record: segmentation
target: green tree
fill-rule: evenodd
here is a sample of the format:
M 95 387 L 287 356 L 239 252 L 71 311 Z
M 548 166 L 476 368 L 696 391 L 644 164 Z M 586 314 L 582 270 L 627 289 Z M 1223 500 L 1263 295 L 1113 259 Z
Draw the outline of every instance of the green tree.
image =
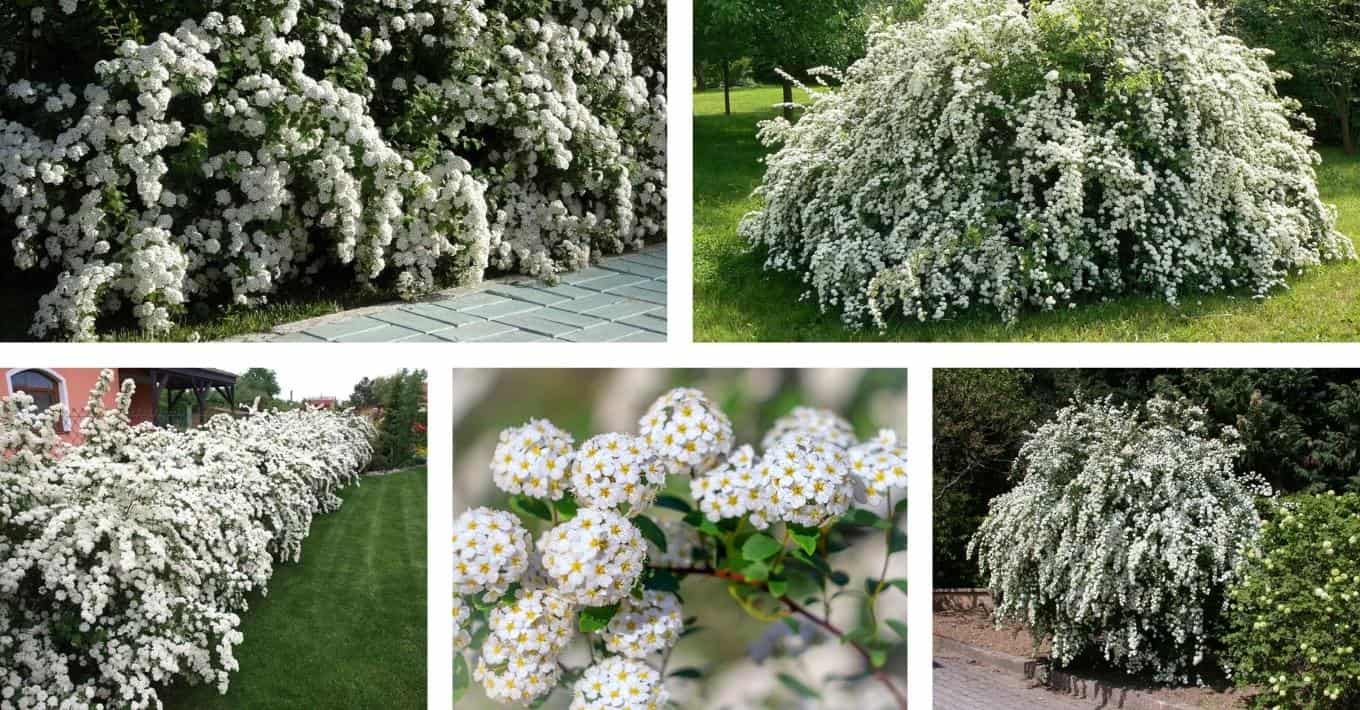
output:
M 1273 67 L 1289 72 L 1293 77 L 1285 86 L 1287 91 L 1296 94 L 1305 104 L 1331 118 L 1345 152 L 1356 153 L 1356 103 L 1360 101 L 1360 0 L 1238 0 L 1232 12 L 1232 21 L 1248 43 L 1271 49 L 1277 55 L 1270 61 Z
M 238 377 L 236 385 L 236 398 L 238 403 L 251 405 L 258 396 L 262 407 L 272 406 L 281 390 L 276 373 L 272 370 L 264 368 L 250 368 Z
M 784 117 L 791 120 L 794 82 L 789 77 L 806 78 L 807 70 L 821 66 L 843 68 L 862 54 L 865 43 L 863 23 L 865 0 L 749 0 L 748 35 L 753 43 L 751 55 L 759 65 L 777 71 L 783 88 Z
M 425 390 L 426 374 L 424 370 L 402 370 L 388 378 L 379 378 L 386 384 L 383 402 L 384 414 L 380 424 L 375 456 L 380 466 L 387 468 L 396 468 L 410 463 L 416 457 L 416 451 L 424 441 L 426 420 L 425 407 Z
M 732 65 L 739 59 L 752 54 L 751 28 L 748 23 L 751 10 L 749 0 L 694 0 L 694 52 L 696 83 L 699 90 L 706 89 L 705 71 L 708 66 L 717 65 L 722 79 L 725 114 L 731 115 L 730 93 Z

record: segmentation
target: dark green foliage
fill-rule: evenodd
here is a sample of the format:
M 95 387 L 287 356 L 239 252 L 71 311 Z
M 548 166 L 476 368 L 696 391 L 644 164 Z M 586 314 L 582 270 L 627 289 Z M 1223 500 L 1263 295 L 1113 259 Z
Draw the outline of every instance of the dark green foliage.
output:
M 1280 492 L 1360 491 L 1360 371 L 1285 369 L 1090 369 L 1082 370 L 935 370 L 934 580 L 937 587 L 973 586 L 977 581 L 975 567 L 963 555 L 965 544 L 986 513 L 987 501 L 1011 488 L 1010 470 L 1022 436 L 1079 392 L 1092 399 L 1111 396 L 1120 402 L 1143 403 L 1157 394 L 1172 399 L 1184 398 L 1204 408 L 1212 433 L 1230 425 L 1239 431 L 1245 450 L 1238 464 L 1240 471 L 1256 471 Z
M 426 432 L 425 385 L 426 374 L 424 370 L 402 371 L 387 379 L 388 383 L 383 401 L 384 413 L 379 426 L 379 435 L 374 455 L 373 468 L 389 468 L 401 466 L 417 459 L 419 449 L 424 449 Z

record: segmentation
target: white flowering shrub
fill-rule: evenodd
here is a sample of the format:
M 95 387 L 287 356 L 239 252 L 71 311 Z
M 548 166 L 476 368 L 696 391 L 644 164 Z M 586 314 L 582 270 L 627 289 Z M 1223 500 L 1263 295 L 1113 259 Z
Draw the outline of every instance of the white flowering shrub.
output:
M 1261 532 L 1256 500 L 1272 491 L 1256 474 L 1236 472 L 1234 464 L 1241 452 L 1234 429 L 1226 428 L 1219 439 L 1208 434 L 1202 409 L 1157 398 L 1140 407 L 1114 404 L 1111 400 L 1073 403 L 1035 431 L 1023 445 L 1015 464 L 1016 488 L 996 498 L 968 548 L 995 597 L 997 623 L 1012 621 L 1028 624 L 1036 639 L 1051 637 L 1053 661 L 1065 666 L 1089 653 L 1131 673 L 1148 673 L 1160 681 L 1185 681 L 1198 675 L 1216 642 L 1227 600 L 1226 587 L 1241 575 L 1245 554 Z
M 1318 160 L 1295 102 L 1277 95 L 1265 53 L 1222 33 L 1216 15 L 1196 0 L 931 0 L 919 20 L 874 27 L 869 33 L 867 56 L 846 70 L 835 90 L 819 91 L 795 125 L 781 118 L 762 123 L 760 138 L 774 148 L 758 193 L 764 205 L 741 221 L 740 234 L 768 251 L 767 268 L 798 272 L 824 309 L 837 309 L 852 326 L 886 319 L 895 308 L 910 319 L 944 319 L 974 307 L 994 308 L 1008 322 L 1027 308 L 1054 309 L 1127 293 L 1143 293 L 1174 303 L 1201 293 L 1240 289 L 1258 297 L 1285 285 L 1286 275 L 1319 263 L 1355 257 L 1353 244 L 1335 229 L 1335 210 L 1319 200 L 1313 169 Z
M 699 390 L 681 387 L 661 395 L 639 420 L 639 433 L 612 432 L 592 436 L 574 451 L 570 435 L 543 419 L 503 431 L 493 455 L 491 478 L 509 497 L 509 511 L 473 508 L 454 520 L 454 700 L 473 682 L 480 683 L 488 698 L 505 703 L 538 704 L 556 687 L 570 688 L 572 708 L 661 709 L 671 697 L 665 683 L 672 649 L 695 627 L 696 617 L 686 618 L 678 582 L 689 574 L 725 579 L 735 600 L 749 613 L 769 622 L 796 614 L 819 628 L 829 627 L 803 603 L 853 589 L 865 598 L 865 620 L 854 630 L 831 629 L 864 657 L 867 673 L 886 685 L 905 709 L 905 697 L 882 670 L 890 652 L 905 649 L 906 621 L 877 617 L 877 597 L 891 589 L 906 591 L 906 579 L 890 578 L 889 557 L 905 550 L 905 534 L 892 521 L 905 510 L 905 454 L 890 431 L 861 444 L 846 420 L 827 410 L 800 410 L 771 429 L 771 447 L 760 457 L 751 445 L 734 446 L 731 419 Z M 885 556 L 881 576 L 852 585 L 847 575 L 832 569 L 829 557 L 864 532 L 884 536 Z M 589 665 L 575 665 L 571 645 L 587 645 Z M 523 549 L 527 525 L 542 528 L 531 549 Z M 670 677 L 699 678 L 701 670 L 690 668 L 672 671 Z M 690 500 L 674 492 L 691 490 Z M 570 475 L 560 475 L 569 460 Z
M 55 287 L 43 296 L 31 328 L 36 336 L 94 337 L 103 314 L 130 314 L 150 333 L 169 328 L 171 316 L 191 303 L 263 303 L 282 286 L 334 275 L 389 286 L 408 298 L 442 283 L 476 284 L 488 270 L 521 272 L 546 279 L 662 235 L 665 209 L 665 142 L 664 3 L 659 0 L 552 0 L 514 4 L 475 0 L 252 0 L 234 3 L 133 0 L 111 15 L 91 0 L 64 0 L 56 7 L 5 4 L 0 13 L 0 177 L 0 235 L 12 242 L 14 268 L 50 273 Z
M 1360 626 L 1355 609 L 1360 600 L 1360 494 L 1329 494 L 1303 495 L 1280 501 L 1263 527 L 1259 545 L 1251 550 L 1245 570 L 1230 590 L 1230 631 L 1225 637 L 1226 657 L 1237 684 L 1257 686 L 1262 693 L 1253 701 L 1257 707 L 1336 709 L 1360 707 Z
M 159 690 L 174 682 L 208 683 L 225 692 L 237 664 L 232 649 L 243 640 L 237 626 L 250 592 L 264 592 L 276 561 L 297 561 L 314 515 L 335 510 L 342 503 L 336 491 L 355 482 L 371 456 L 372 427 L 359 416 L 329 411 L 252 412 L 241 418 L 218 416 L 200 428 L 182 432 L 128 423 L 133 383 L 124 383 L 112 410 L 99 405 L 112 382 L 107 370 L 90 398 L 88 417 L 80 423 L 85 445 L 61 445 L 54 431 L 60 408 L 38 412 L 22 392 L 0 402 L 1 445 L 11 454 L 0 458 L 0 689 L 0 710 L 39 707 L 160 707 Z

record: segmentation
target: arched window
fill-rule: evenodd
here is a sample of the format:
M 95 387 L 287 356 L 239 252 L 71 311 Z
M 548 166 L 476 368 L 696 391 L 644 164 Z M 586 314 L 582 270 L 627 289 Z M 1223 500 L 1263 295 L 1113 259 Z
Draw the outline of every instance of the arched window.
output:
M 40 410 L 45 410 L 51 406 L 64 404 L 62 397 L 62 384 L 55 376 L 41 370 L 30 369 L 13 372 L 9 376 L 11 392 L 24 392 L 31 397 L 35 406 Z M 58 423 L 59 430 L 64 430 L 66 426 L 66 421 L 64 416 Z

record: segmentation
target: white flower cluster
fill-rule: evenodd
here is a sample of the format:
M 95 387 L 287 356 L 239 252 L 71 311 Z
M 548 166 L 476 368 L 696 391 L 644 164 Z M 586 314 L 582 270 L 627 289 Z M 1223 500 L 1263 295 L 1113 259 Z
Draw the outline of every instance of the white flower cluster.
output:
M 762 439 L 762 448 L 770 450 L 786 437 L 800 435 L 847 449 L 855 445 L 857 441 L 852 425 L 843 417 L 828 409 L 798 406 L 788 414 L 776 420 Z
M 471 635 L 468 630 L 471 613 L 469 606 L 463 598 L 455 595 L 453 599 L 452 611 L 454 640 L 453 649 L 456 654 L 471 645 Z
M 692 388 L 677 388 L 658 399 L 649 407 L 639 424 L 641 433 L 651 447 L 659 453 L 670 473 L 694 475 L 703 473 L 715 467 L 731 451 L 733 434 L 731 420 L 702 391 Z
M 1261 298 L 1305 266 L 1355 257 L 1354 246 L 1336 227 L 1335 210 L 1320 201 L 1313 167 L 1318 161 L 1294 101 L 1278 96 L 1266 53 L 1221 33 L 1215 14 L 1196 0 L 935 0 L 918 20 L 872 28 L 866 56 L 848 70 L 835 90 L 820 91 L 795 125 L 781 118 L 762 124 L 760 138 L 778 149 L 767 158 L 760 209 L 746 216 L 738 229 L 748 241 L 768 249 L 767 268 L 799 272 L 823 308 L 840 310 L 845 321 L 858 327 L 871 319 L 882 325 L 894 306 L 910 319 L 942 320 L 974 307 L 993 308 L 1008 322 L 1026 308 L 1055 309 L 1126 293 L 1144 293 L 1174 303 L 1198 294 L 1240 289 Z
M 619 656 L 612 656 L 586 669 L 581 679 L 575 685 L 570 710 L 663 710 L 669 701 L 669 694 L 659 673 L 645 664 Z
M 670 474 L 691 474 L 695 502 L 711 520 L 746 516 L 763 528 L 776 521 L 818 527 L 847 511 L 857 487 L 886 495 L 889 488 L 905 485 L 904 454 L 889 431 L 870 442 L 858 443 L 845 419 L 825 410 L 801 409 L 781 420 L 767 438 L 772 444 L 762 460 L 748 444 L 732 450 L 732 422 L 701 391 L 680 387 L 654 401 L 639 423 L 640 434 L 608 433 L 593 436 L 573 452 L 571 436 L 543 419 L 503 431 L 492 457 L 493 481 L 504 491 L 554 501 L 575 500 L 576 508 L 558 503 L 535 514 L 553 521 L 530 549 L 514 516 L 482 508 L 466 512 L 455 524 L 455 595 L 499 593 L 515 588 L 516 602 L 491 611 L 490 636 L 474 674 L 491 698 L 505 702 L 533 702 L 560 681 L 559 655 L 570 639 L 574 616 L 587 608 L 619 605 L 597 636 L 611 655 L 587 670 L 577 684 L 572 708 L 661 708 L 668 698 L 659 674 L 640 661 L 674 647 L 686 624 L 677 595 L 638 586 L 648 565 L 677 568 L 706 564 L 703 539 L 693 525 L 659 516 L 652 520 L 665 536 L 666 550 L 644 537 L 645 522 L 626 518 L 649 511 Z M 471 640 L 467 625 L 474 616 L 461 596 L 454 598 L 455 653 Z M 860 470 L 852 474 L 851 446 Z
M 1257 475 L 1236 473 L 1234 463 L 1242 451 L 1231 428 L 1215 439 L 1206 430 L 1203 410 L 1157 398 L 1139 407 L 1115 405 L 1112 401 L 1078 402 L 1061 410 L 1027 439 L 1015 464 L 1017 487 L 991 501 L 989 513 L 969 545 L 989 588 L 998 593 L 997 618 L 1030 624 L 1037 639 L 1051 635 L 1053 659 L 1064 665 L 1090 650 L 1132 673 L 1150 671 L 1158 680 L 1184 682 L 1195 675 L 1211 644 L 1207 634 L 1226 606 L 1225 587 L 1241 574 L 1246 550 L 1254 548 L 1261 526 L 1255 500 L 1271 490 Z
M 765 528 L 770 522 L 783 521 L 809 527 L 817 527 L 837 518 L 849 509 L 854 491 L 845 451 L 837 445 L 803 435 L 791 435 L 785 437 L 768 450 L 755 469 L 755 478 L 761 482 L 758 495 L 748 514 L 751 521 L 757 528 Z
M 604 606 L 619 602 L 629 593 L 642 572 L 646 549 L 641 533 L 629 520 L 614 512 L 582 508 L 572 519 L 544 532 L 537 545 L 542 557 L 542 564 L 556 594 L 580 606 Z
M 583 444 L 573 464 L 571 478 L 572 488 L 580 505 L 599 510 L 615 510 L 623 507 L 627 513 L 637 513 L 651 506 L 660 488 L 665 485 L 666 469 L 660 459 L 644 438 L 628 434 L 606 433 L 591 438 Z
M 848 451 L 850 472 L 854 479 L 857 491 L 862 490 L 868 503 L 876 505 L 893 489 L 905 489 L 907 485 L 906 470 L 906 450 L 898 444 L 896 432 L 884 429 L 873 439 L 851 447 Z
M 607 649 L 611 652 L 635 659 L 644 659 L 652 654 L 663 652 L 675 645 L 684 628 L 682 608 L 678 599 L 673 593 L 647 590 L 640 599 L 627 598 L 607 626 L 604 636 Z
M 224 693 L 237 664 L 232 650 L 241 640 L 238 615 L 250 594 L 264 589 L 278 560 L 297 560 L 314 515 L 339 507 L 338 489 L 355 482 L 371 456 L 372 426 L 353 414 L 327 411 L 253 412 L 241 418 L 219 416 L 199 428 L 181 431 L 129 424 L 132 382 L 124 383 L 111 410 L 101 408 L 113 376 L 106 370 L 90 399 L 89 413 L 80 426 L 87 443 L 72 447 L 59 444 L 54 429 L 58 411 L 36 412 L 22 392 L 0 404 L 0 443 L 8 453 L 0 459 L 0 667 L 0 707 L 159 707 L 158 689 L 174 681 L 211 683 Z
M 565 490 L 566 479 L 574 454 L 572 437 L 545 419 L 532 419 L 524 426 L 502 430 L 493 457 L 491 467 L 494 483 L 508 493 L 521 493 L 534 497 L 552 500 L 560 500 Z
M 483 507 L 464 512 L 453 523 L 453 591 L 460 595 L 483 594 L 488 602 L 497 599 L 523 575 L 529 563 L 530 535 L 512 513 Z
M 491 612 L 489 620 L 490 634 L 481 651 L 481 657 L 473 676 L 483 684 L 489 697 L 497 701 L 527 703 L 555 687 L 560 674 L 557 657 L 574 636 L 574 608 L 550 592 L 543 590 L 520 590 L 514 603 L 498 607 Z
M 125 40 L 96 61 L 65 47 L 104 47 L 106 40 L 82 13 L 34 11 L 32 36 L 9 32 L 0 41 L 0 214 L 8 214 L 15 268 L 50 272 L 56 283 L 41 301 L 31 327 L 37 336 L 95 337 L 100 315 L 128 312 L 150 333 L 168 329 L 173 313 L 198 302 L 263 303 L 281 287 L 330 275 L 388 284 L 408 298 L 433 288 L 437 278 L 462 284 L 478 282 L 490 268 L 550 278 L 585 265 L 598 254 L 620 252 L 663 234 L 665 206 L 665 55 L 649 45 L 664 43 L 664 4 L 657 0 L 568 0 L 509 6 L 477 0 L 394 0 L 377 4 L 328 0 L 267 0 L 252 4 L 248 17 L 203 11 L 200 3 L 175 3 L 139 20 L 146 44 Z M 33 67 L 6 58 L 22 47 L 22 54 L 65 65 Z

